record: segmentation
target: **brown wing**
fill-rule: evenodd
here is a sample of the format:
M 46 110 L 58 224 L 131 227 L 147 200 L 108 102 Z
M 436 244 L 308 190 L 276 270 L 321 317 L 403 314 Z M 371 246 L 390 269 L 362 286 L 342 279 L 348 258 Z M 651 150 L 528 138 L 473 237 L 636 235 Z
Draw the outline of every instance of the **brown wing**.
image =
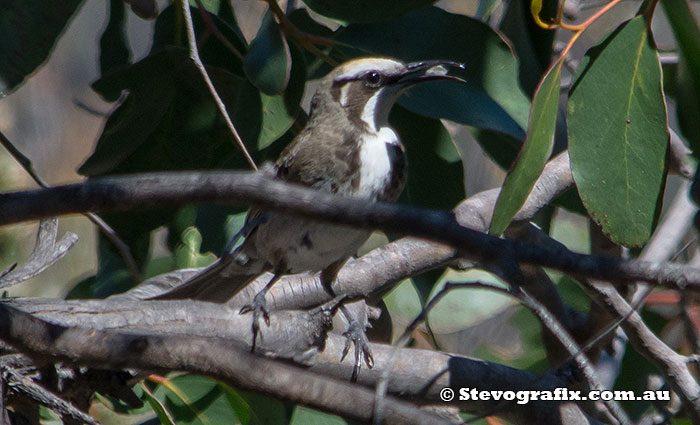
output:
M 283 180 L 300 184 L 331 193 L 350 193 L 359 186 L 359 154 L 358 143 L 354 134 L 340 132 L 335 129 L 326 127 L 315 127 L 302 133 L 284 150 L 276 164 L 278 177 Z

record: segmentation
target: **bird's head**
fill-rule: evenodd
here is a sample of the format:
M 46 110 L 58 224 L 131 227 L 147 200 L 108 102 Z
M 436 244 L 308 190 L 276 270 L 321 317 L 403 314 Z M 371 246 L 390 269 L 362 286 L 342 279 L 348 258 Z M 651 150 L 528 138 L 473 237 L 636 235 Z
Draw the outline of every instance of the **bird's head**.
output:
M 340 65 L 323 78 L 317 91 L 312 100 L 311 120 L 316 115 L 344 113 L 350 121 L 366 127 L 368 131 L 376 131 L 387 123 L 389 113 L 391 108 L 402 93 L 411 86 L 423 82 L 435 80 L 450 80 L 463 81 L 462 79 L 447 74 L 447 67 L 463 68 L 463 65 L 448 61 L 428 61 L 405 63 L 394 59 L 378 57 L 366 57 L 348 61 Z M 317 117 L 324 120 L 328 117 Z

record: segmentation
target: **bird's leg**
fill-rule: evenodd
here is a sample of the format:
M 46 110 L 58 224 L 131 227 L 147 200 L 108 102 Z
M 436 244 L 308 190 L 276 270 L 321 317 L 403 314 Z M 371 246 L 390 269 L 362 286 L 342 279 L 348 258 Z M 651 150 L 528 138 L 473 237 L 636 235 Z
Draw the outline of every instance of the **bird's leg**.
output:
M 354 355 L 354 362 L 351 381 L 356 383 L 362 364 L 363 357 L 365 362 L 370 369 L 374 367 L 374 361 L 363 326 L 354 316 L 344 304 L 340 304 L 340 310 L 348 323 L 348 328 L 342 335 L 347 339 L 341 357 L 341 363 L 347 355 L 349 351 L 351 344 L 355 346 Z M 344 259 L 329 266 L 321 272 L 321 281 L 326 291 L 333 297 L 337 296 L 332 288 L 332 284 L 335 280 L 340 269 L 348 259 Z
M 280 264 L 275 268 L 273 277 L 270 280 L 254 297 L 252 302 L 243 306 L 238 313 L 243 314 L 250 312 L 253 312 L 252 330 L 253 334 L 253 339 L 251 348 L 251 352 L 255 352 L 257 338 L 259 335 L 261 343 L 263 338 L 260 331 L 259 318 L 262 315 L 266 325 L 270 326 L 269 310 L 266 304 L 265 296 L 271 287 L 283 276 L 285 269 L 284 265 Z

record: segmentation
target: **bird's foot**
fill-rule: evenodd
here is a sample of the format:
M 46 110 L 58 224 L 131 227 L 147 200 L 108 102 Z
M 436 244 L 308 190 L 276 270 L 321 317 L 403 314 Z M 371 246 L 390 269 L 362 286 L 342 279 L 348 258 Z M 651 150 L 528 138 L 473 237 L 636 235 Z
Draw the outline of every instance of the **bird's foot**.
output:
M 256 343 L 259 337 L 260 342 L 264 341 L 260 329 L 259 320 L 261 315 L 267 327 L 270 325 L 270 319 L 269 317 L 270 311 L 267 306 L 265 299 L 266 291 L 262 291 L 255 295 L 255 296 L 251 303 L 245 305 L 240 309 L 239 314 L 245 314 L 251 312 L 253 313 L 252 329 L 253 335 L 253 340 L 251 348 L 251 352 L 254 352 L 256 347 Z
M 353 319 L 351 320 L 347 330 L 342 334 L 346 339 L 345 347 L 344 347 L 341 358 L 341 363 L 349 352 L 351 345 L 354 345 L 354 362 L 351 380 L 352 382 L 356 382 L 361 368 L 363 359 L 368 368 L 373 368 L 374 364 L 373 356 L 369 347 L 366 335 L 362 326 L 358 321 Z

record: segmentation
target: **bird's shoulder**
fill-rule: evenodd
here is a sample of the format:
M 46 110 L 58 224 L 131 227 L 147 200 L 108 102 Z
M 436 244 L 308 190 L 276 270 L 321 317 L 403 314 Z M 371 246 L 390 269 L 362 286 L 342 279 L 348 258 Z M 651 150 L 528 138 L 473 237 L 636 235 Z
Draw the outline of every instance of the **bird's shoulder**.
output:
M 293 141 L 282 153 L 276 164 L 278 178 L 333 193 L 347 193 L 353 190 L 353 186 L 359 182 L 359 153 L 357 136 L 351 132 L 340 131 L 336 128 L 321 128 L 317 127 L 299 134 Z

